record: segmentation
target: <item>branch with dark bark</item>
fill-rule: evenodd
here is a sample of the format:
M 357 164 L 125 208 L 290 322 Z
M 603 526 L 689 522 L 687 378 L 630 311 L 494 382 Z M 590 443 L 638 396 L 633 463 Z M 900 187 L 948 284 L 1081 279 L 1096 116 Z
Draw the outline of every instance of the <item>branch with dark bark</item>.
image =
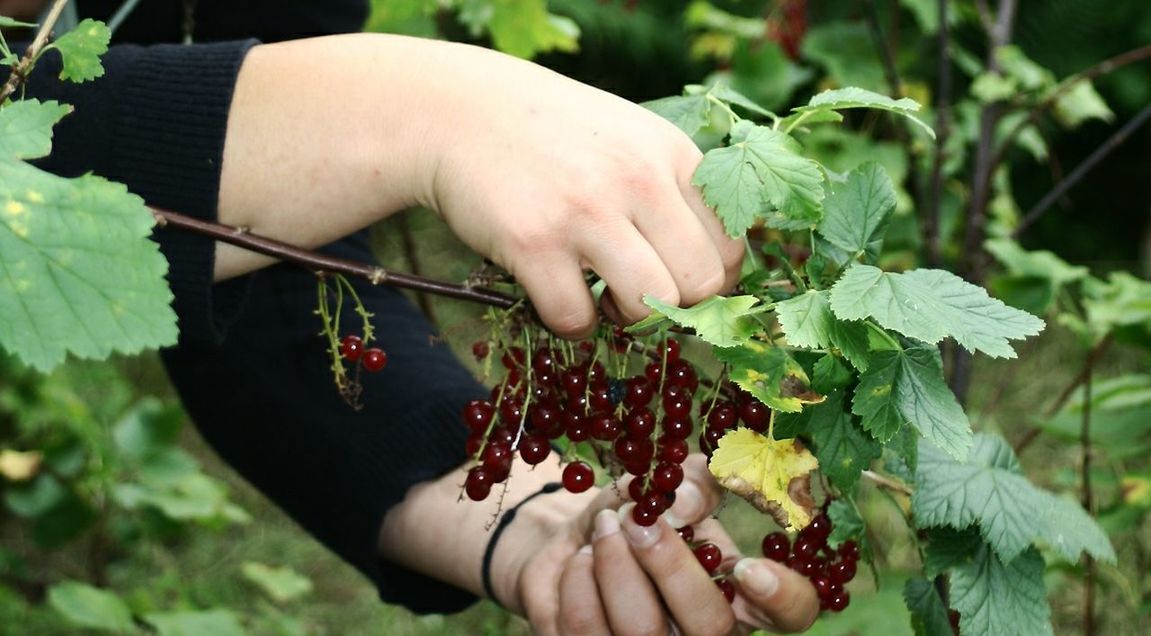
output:
M 936 267 L 942 263 L 942 252 L 940 230 L 943 183 L 943 166 L 947 159 L 946 147 L 951 135 L 952 115 L 951 109 L 952 97 L 952 67 L 950 57 L 950 31 L 948 13 L 948 0 L 939 0 L 938 65 L 938 81 L 936 110 L 937 114 L 935 127 L 937 135 L 925 209 L 925 237 L 927 245 L 927 258 L 929 266 Z
M 351 260 L 333 257 L 287 244 L 276 240 L 252 234 L 245 229 L 201 220 L 178 213 L 152 208 L 158 225 L 192 232 L 319 272 L 331 272 L 365 279 L 374 285 L 385 284 L 506 309 L 521 303 L 520 299 L 487 288 L 449 283 L 406 273 L 392 271 L 381 267 Z

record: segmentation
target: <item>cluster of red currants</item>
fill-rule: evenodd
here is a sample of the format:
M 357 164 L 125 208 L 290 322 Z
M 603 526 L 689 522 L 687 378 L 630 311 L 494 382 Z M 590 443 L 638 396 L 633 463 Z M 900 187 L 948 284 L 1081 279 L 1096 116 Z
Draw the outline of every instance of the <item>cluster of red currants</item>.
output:
M 470 432 L 466 451 L 478 462 L 469 472 L 464 485 L 465 495 L 474 500 L 486 499 L 492 486 L 507 479 L 516 452 L 527 464 L 541 463 L 549 454 L 551 441 L 564 437 L 571 442 L 587 442 L 596 446 L 597 456 L 610 472 L 635 475 L 628 490 L 636 504 L 632 518 L 641 525 L 651 525 L 674 502 L 675 490 L 685 477 L 681 465 L 690 452 L 688 441 L 695 430 L 694 398 L 700 384 L 694 365 L 681 357 L 679 341 L 668 338 L 652 351 L 635 345 L 630 335 L 617 330 L 605 340 L 611 356 L 638 356 L 643 371 L 627 377 L 610 377 L 592 342 L 581 343 L 578 347 L 541 345 L 529 353 L 520 347 L 507 347 L 499 357 L 506 374 L 487 400 L 475 400 L 464 407 L 463 419 Z M 703 450 L 711 451 L 725 432 L 742 422 L 758 431 L 766 430 L 770 410 L 748 394 L 735 391 L 736 398 L 702 400 L 697 413 L 709 424 L 699 439 Z M 595 474 L 589 463 L 575 459 L 564 468 L 563 484 L 570 492 L 583 492 L 593 485 Z M 487 342 L 476 342 L 472 349 L 478 360 L 491 353 Z M 625 369 L 627 364 L 611 365 L 614 369 Z
M 853 541 L 846 541 L 836 549 L 830 548 L 828 541 L 832 528 L 832 522 L 825 512 L 820 512 L 808 526 L 799 532 L 793 544 L 784 532 L 776 532 L 766 535 L 762 542 L 762 552 L 765 557 L 784 563 L 810 580 L 820 599 L 821 609 L 834 612 L 842 611 L 850 604 L 850 595 L 844 586 L 855 577 L 860 556 L 858 545 Z
M 348 362 L 354 364 L 360 364 L 366 371 L 374 373 L 380 371 L 386 366 L 388 359 L 386 352 L 377 347 L 364 348 L 363 338 L 354 334 L 348 334 L 343 337 L 340 346 L 340 355 Z
M 728 576 L 720 574 L 720 570 L 723 560 L 722 550 L 712 542 L 695 542 L 694 527 L 686 526 L 676 530 L 678 534 L 690 545 L 697 560 L 712 578 L 729 603 L 734 601 L 736 591 L 734 585 Z

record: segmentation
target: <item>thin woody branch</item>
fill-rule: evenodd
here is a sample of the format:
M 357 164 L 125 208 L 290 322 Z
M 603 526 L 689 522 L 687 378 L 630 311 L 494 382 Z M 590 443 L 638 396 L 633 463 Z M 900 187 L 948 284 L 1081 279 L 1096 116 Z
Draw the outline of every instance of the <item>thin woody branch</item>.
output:
M 22 58 L 12 66 L 8 79 L 0 90 L 0 104 L 6 101 L 19 87 L 30 73 L 40 52 L 46 43 L 68 0 L 55 0 L 48 14 L 33 40 L 26 50 Z
M 153 208 L 152 212 L 159 227 L 168 227 L 191 232 L 287 262 L 293 263 L 318 272 L 332 272 L 365 279 L 374 285 L 384 284 L 507 309 L 522 301 L 519 299 L 488 288 L 448 283 L 415 275 L 392 271 L 385 268 L 357 261 L 329 256 L 262 236 L 252 234 L 245 229 L 201 220 L 175 212 Z

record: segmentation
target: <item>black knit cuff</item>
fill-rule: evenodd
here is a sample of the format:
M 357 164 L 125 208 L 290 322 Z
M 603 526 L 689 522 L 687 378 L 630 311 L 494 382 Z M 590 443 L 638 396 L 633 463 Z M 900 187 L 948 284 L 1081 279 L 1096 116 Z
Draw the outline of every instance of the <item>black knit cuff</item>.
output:
M 181 212 L 206 220 L 215 220 L 228 115 L 237 74 L 247 51 L 257 42 L 249 41 L 191 45 L 156 45 L 140 49 L 122 83 L 113 124 L 112 151 L 106 174 L 112 179 L 123 180 L 152 206 Z M 188 336 L 218 341 L 240 307 L 246 285 L 235 284 L 212 287 L 215 252 L 215 241 L 195 234 L 173 230 L 158 230 L 155 235 L 170 264 L 169 278 L 181 331 Z

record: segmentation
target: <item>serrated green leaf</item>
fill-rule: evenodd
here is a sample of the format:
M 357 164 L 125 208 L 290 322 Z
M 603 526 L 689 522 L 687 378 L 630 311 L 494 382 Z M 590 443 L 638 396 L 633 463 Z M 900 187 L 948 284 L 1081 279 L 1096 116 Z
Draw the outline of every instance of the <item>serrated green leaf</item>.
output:
M 701 129 L 709 124 L 711 103 L 705 95 L 688 95 L 668 97 L 646 102 L 641 105 L 671 122 L 689 136 L 693 136 Z
M 985 248 L 1014 275 L 1047 279 L 1055 286 L 1062 286 L 1085 278 L 1089 272 L 1087 268 L 1082 266 L 1072 266 L 1052 252 L 1045 250 L 1025 251 L 1015 240 L 1004 238 L 986 240 Z
M 1015 358 L 1016 354 L 1009 341 L 1037 334 L 1046 325 L 1042 320 L 990 297 L 984 290 L 945 270 L 919 269 L 900 274 L 888 273 L 869 265 L 855 264 L 850 267 L 831 290 L 831 308 L 837 317 L 846 320 L 874 318 L 881 326 L 933 345 L 949 335 L 969 351 L 981 351 L 993 357 Z
M 813 114 L 825 111 L 834 111 L 847 109 L 866 108 L 882 110 L 903 116 L 922 128 L 931 138 L 935 139 L 935 132 L 930 126 L 914 115 L 922 108 L 919 103 L 907 97 L 896 100 L 884 95 L 858 87 L 846 87 L 824 91 L 812 97 L 807 105 L 794 108 L 793 112 L 799 116 L 794 119 L 789 118 L 780 124 L 787 130 L 799 120 L 805 120 Z
M 714 149 L 706 153 L 693 178 L 693 184 L 702 187 L 706 203 L 715 209 L 730 236 L 741 236 L 758 220 L 768 220 L 771 212 L 779 212 L 769 218 L 775 226 L 789 225 L 793 229 L 814 227 L 820 218 L 824 194 L 822 173 L 817 163 L 800 155 L 796 141 L 786 134 L 742 120 L 733 127 L 730 146 Z
M 494 46 L 503 52 L 530 60 L 540 53 L 552 51 L 577 52 L 580 31 L 578 25 L 569 18 L 548 13 L 546 0 L 491 0 L 491 14 L 487 24 Z
M 944 574 L 951 569 L 969 564 L 981 546 L 986 545 L 976 529 L 972 528 L 958 530 L 948 527 L 930 528 L 925 532 L 928 542 L 924 552 L 923 572 L 926 577 L 931 578 Z
M 768 346 L 752 340 L 737 347 L 724 348 L 716 347 L 712 350 L 717 359 L 730 365 L 729 379 L 775 410 L 785 412 L 799 412 L 805 404 L 816 404 L 825 398 L 812 390 L 806 371 L 785 351 L 777 347 Z
M 271 598 L 278 603 L 285 603 L 302 597 L 312 591 L 313 585 L 310 579 L 289 567 L 273 567 L 257 562 L 245 562 L 241 567 L 242 574 Z
M 1004 74 L 1016 80 L 1022 89 L 1030 91 L 1038 90 L 1054 84 L 1054 75 L 1047 69 L 1036 63 L 1027 56 L 1018 45 L 1005 45 L 996 49 L 994 53 Z
M 73 110 L 71 106 L 52 101 L 41 102 L 32 98 L 15 102 L 0 110 L 0 159 L 34 159 L 47 156 L 51 151 L 53 126 Z
M 1036 549 L 1029 549 L 1013 560 L 1005 563 L 984 543 L 968 564 L 951 569 L 950 586 L 951 605 L 960 613 L 960 632 L 966 636 L 1001 636 L 1006 628 L 1017 636 L 1044 636 L 1053 634 L 1050 618 L 1050 606 L 1043 581 L 1044 561 Z
M 135 628 L 129 608 L 119 597 L 112 593 L 81 582 L 68 581 L 52 586 L 48 592 L 48 602 L 54 610 L 65 618 L 71 626 L 117 633 L 132 632 Z
M 99 58 L 107 52 L 112 34 L 104 23 L 91 19 L 85 19 L 68 32 L 55 41 L 50 47 L 59 51 L 63 58 L 60 79 L 79 83 L 92 80 L 103 76 L 104 70 Z
M 917 636 L 954 636 L 949 617 L 947 608 L 932 582 L 921 578 L 907 580 L 904 589 L 904 600 L 911 614 L 912 629 Z
M 840 320 L 831 312 L 828 290 L 807 292 L 776 304 L 777 316 L 790 344 L 801 347 L 818 348 L 836 348 L 859 370 L 867 370 L 869 355 L 869 349 L 866 327 L 861 322 Z
M 836 548 L 847 541 L 855 541 L 860 547 L 861 551 L 865 551 L 866 545 L 866 527 L 855 506 L 851 501 L 845 498 L 835 498 L 828 507 L 827 514 L 832 522 L 832 530 L 827 542 L 831 547 Z
M 882 455 L 882 448 L 873 438 L 861 430 L 845 407 L 845 397 L 841 388 L 827 394 L 825 402 L 805 409 L 811 411 L 809 425 L 821 471 L 841 491 L 850 491 L 859 479 L 860 472 L 870 467 L 871 463 Z
M 900 351 L 890 350 L 873 352 L 869 369 L 860 375 L 860 383 L 855 392 L 852 411 L 862 417 L 862 427 L 883 443 L 890 441 L 906 423 L 914 425 L 925 439 L 953 457 L 966 457 L 971 444 L 971 431 L 968 419 L 944 380 L 936 351 L 918 347 Z
M 726 84 L 722 83 L 717 83 L 708 90 L 709 94 L 718 99 L 730 105 L 737 106 L 753 113 L 773 119 L 777 119 L 777 115 L 768 110 Z
M 1010 563 L 1034 543 L 1042 543 L 1052 548 L 1066 560 L 1077 561 L 1084 551 L 1102 561 L 1114 562 L 1115 554 L 1105 533 L 1077 504 L 1053 495 L 1034 486 L 1019 471 L 1018 462 L 1006 441 L 996 436 L 978 435 L 966 461 L 958 462 L 921 443 L 915 493 L 912 498 L 912 513 L 919 527 L 947 526 L 961 530 L 977 523 L 981 535 L 1003 560 Z
M 156 244 L 148 240 L 154 219 L 139 197 L 129 194 L 123 186 L 91 175 L 69 180 L 42 171 L 27 164 L 0 160 L 0 297 L 0 346 L 35 368 L 46 371 L 63 361 L 67 353 L 83 358 L 103 359 L 114 352 L 131 353 L 175 343 L 176 335 L 175 316 L 170 306 L 172 296 L 164 278 L 168 267 Z
M 812 387 L 819 392 L 826 393 L 838 389 L 847 388 L 855 378 L 855 374 L 842 362 L 835 356 L 830 353 L 821 357 L 814 365 L 812 376 Z
M 721 347 L 731 347 L 739 345 L 749 339 L 761 326 L 754 316 L 763 311 L 762 306 L 757 307 L 759 301 L 755 296 L 712 297 L 689 308 L 681 308 L 667 304 L 652 296 L 644 295 L 644 303 L 682 327 L 693 329 L 698 337 L 711 344 Z
M 1151 330 L 1151 282 L 1139 279 L 1126 272 L 1118 271 L 1110 274 L 1107 282 L 1103 283 L 1089 278 L 1084 288 L 1087 297 L 1083 302 L 1090 325 L 1102 333 L 1124 326 L 1141 326 Z
M 1053 106 L 1052 112 L 1058 122 L 1066 129 L 1075 129 L 1085 122 L 1094 119 L 1110 123 L 1116 118 L 1114 113 L 1095 89 L 1091 81 L 1081 81 L 1071 80 L 1075 82 L 1071 88 L 1057 97 Z
M 151 613 L 144 616 L 145 621 L 155 627 L 159 636 L 203 636 L 209 634 L 213 636 L 245 636 L 247 633 L 236 614 L 228 610 L 214 609 L 216 610 Z
M 896 205 L 896 193 L 891 178 L 879 163 L 869 162 L 850 172 L 845 183 L 833 185 L 824 203 L 824 216 L 816 230 L 831 243 L 852 254 L 865 254 L 871 262 L 878 258 L 889 218 Z

